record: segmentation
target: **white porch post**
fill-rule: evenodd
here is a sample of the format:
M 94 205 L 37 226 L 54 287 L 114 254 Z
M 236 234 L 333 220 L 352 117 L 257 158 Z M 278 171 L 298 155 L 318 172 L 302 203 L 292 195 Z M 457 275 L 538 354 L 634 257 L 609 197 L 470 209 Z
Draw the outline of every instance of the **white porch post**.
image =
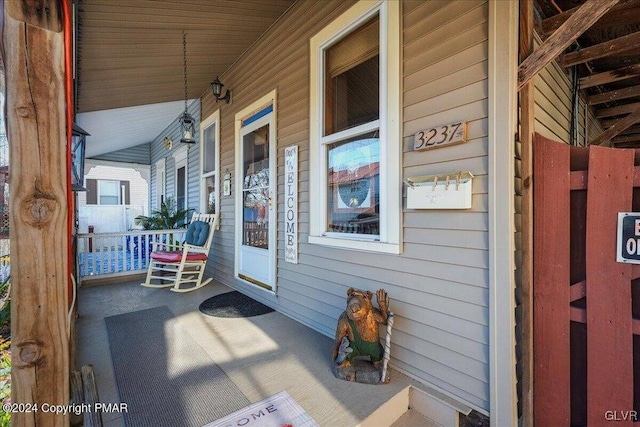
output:
M 488 84 L 489 158 L 489 273 L 490 383 L 490 410 L 491 424 L 498 426 L 517 425 L 517 406 L 515 360 L 515 327 L 514 232 L 514 138 L 517 122 L 518 1 L 489 0 L 489 80 Z

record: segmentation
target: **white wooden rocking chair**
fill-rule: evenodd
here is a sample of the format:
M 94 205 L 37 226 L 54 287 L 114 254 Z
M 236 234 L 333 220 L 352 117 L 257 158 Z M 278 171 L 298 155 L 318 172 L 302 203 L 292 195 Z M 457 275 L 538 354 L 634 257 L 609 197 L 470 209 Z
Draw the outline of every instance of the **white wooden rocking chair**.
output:
M 170 244 L 159 242 L 153 242 L 153 250 L 150 257 L 146 281 L 140 285 L 152 288 L 161 288 L 172 287 L 171 291 L 178 292 L 189 292 L 207 285 L 212 279 L 202 280 L 214 233 L 219 223 L 219 214 L 202 214 L 194 213 L 185 236 L 185 243 Z M 161 283 L 151 283 L 152 279 L 158 279 Z M 180 286 L 193 284 L 187 287 Z M 162 246 L 163 250 L 159 250 Z

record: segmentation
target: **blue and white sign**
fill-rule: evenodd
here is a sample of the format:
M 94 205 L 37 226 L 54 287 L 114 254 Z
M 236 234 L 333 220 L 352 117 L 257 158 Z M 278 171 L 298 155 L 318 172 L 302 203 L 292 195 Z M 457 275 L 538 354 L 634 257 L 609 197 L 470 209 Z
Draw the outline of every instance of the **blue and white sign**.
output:
M 298 231 L 297 224 L 298 202 L 298 145 L 285 148 L 285 195 L 284 199 L 285 207 L 285 261 L 296 264 L 298 263 Z

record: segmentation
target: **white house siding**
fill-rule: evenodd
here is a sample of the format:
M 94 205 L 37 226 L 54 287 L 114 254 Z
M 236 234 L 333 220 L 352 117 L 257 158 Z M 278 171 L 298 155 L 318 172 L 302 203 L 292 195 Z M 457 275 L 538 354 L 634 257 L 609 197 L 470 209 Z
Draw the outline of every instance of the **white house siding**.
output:
M 148 214 L 149 184 L 145 178 L 148 174 L 148 166 L 134 166 L 138 168 L 147 168 L 143 173 L 130 167 L 125 163 L 112 162 L 101 160 L 87 159 L 85 163 L 85 179 L 129 181 L 129 205 L 113 206 L 87 205 L 86 200 L 86 192 L 76 192 L 79 214 L 79 232 L 84 233 L 88 232 L 88 226 L 93 224 L 95 232 L 120 232 L 125 231 L 133 225 L 133 217 L 142 214 Z
M 175 199 L 175 163 L 173 155 L 177 150 L 184 149 L 185 144 L 180 143 L 181 133 L 179 118 L 178 116 L 150 143 L 151 162 L 150 203 L 151 209 L 155 209 L 158 205 L 156 190 L 157 177 L 156 164 L 160 159 L 165 158 L 166 181 L 165 196 Z M 199 140 L 200 106 L 200 101 L 196 100 L 188 105 L 188 111 L 196 121 L 196 133 L 195 135 L 196 143 L 188 145 L 187 172 L 188 185 L 187 206 L 195 212 L 200 212 L 199 187 L 200 189 L 199 162 L 199 153 L 200 147 Z M 174 142 L 171 150 L 164 147 L 163 141 L 166 136 Z
M 209 92 L 203 96 L 203 120 L 219 107 L 221 112 L 221 174 L 234 171 L 234 117 L 237 112 L 272 90 L 277 89 L 278 199 L 278 231 L 277 296 L 234 278 L 234 214 L 235 187 L 231 196 L 221 196 L 222 225 L 214 240 L 211 259 L 206 268 L 216 279 L 240 290 L 328 336 L 333 336 L 337 320 L 346 303 L 346 291 L 350 286 L 372 290 L 385 287 L 391 298 L 391 308 L 396 314 L 393 337 L 392 364 L 398 369 L 487 414 L 489 409 L 488 256 L 487 59 L 488 7 L 485 1 L 403 1 L 403 177 L 468 170 L 474 174 L 472 210 L 420 211 L 403 208 L 403 253 L 399 255 L 361 252 L 308 244 L 309 222 L 309 143 L 309 38 L 352 5 L 353 1 L 300 1 L 220 79 L 233 91 L 233 104 L 214 103 Z M 283 243 L 284 205 L 283 151 L 289 145 L 299 146 L 299 264 L 284 263 Z M 468 140 L 465 144 L 429 151 L 413 152 L 413 135 L 419 130 L 460 120 L 468 122 Z

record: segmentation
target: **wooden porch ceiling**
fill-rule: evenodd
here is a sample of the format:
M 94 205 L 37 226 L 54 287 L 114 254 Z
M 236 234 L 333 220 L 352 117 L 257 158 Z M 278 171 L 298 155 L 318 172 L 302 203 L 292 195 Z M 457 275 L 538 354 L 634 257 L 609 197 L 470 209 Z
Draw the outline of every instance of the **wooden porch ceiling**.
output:
M 605 131 L 601 136 L 596 136 L 590 143 L 598 144 L 611 141 L 611 145 L 621 147 L 640 147 L 640 0 L 620 0 L 583 33 L 573 44 L 560 55 L 559 62 L 568 72 L 573 66 L 577 67 L 580 88 Z M 544 40 L 550 37 L 589 0 L 536 0 L 536 24 L 538 32 Z M 590 14 L 595 4 L 593 2 L 580 12 Z
M 79 15 L 77 73 L 78 92 L 76 109 L 78 113 L 159 103 L 184 99 L 183 54 L 183 30 L 187 36 L 188 99 L 197 98 L 208 88 L 211 80 L 220 75 L 270 27 L 296 0 L 79 0 L 78 11 Z

